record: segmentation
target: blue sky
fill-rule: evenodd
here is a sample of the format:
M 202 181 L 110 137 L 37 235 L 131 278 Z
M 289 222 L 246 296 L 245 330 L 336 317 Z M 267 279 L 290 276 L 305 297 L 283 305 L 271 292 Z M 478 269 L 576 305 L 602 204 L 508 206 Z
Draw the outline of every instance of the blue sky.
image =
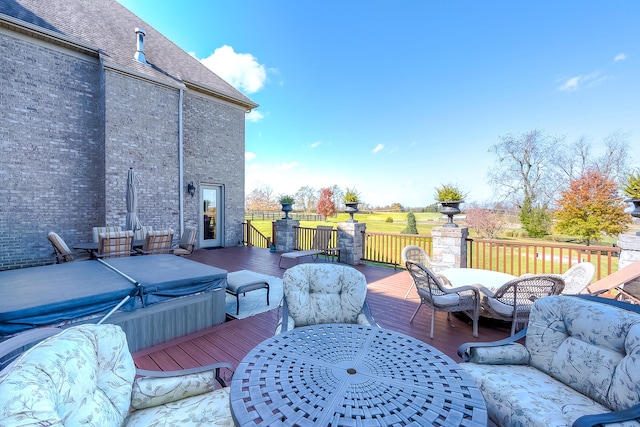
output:
M 494 193 L 487 183 L 487 173 L 495 162 L 488 150 L 502 136 L 538 129 L 551 136 L 565 136 L 569 143 L 586 136 L 597 154 L 604 138 L 616 131 L 628 134 L 635 167 L 640 159 L 640 1 L 448 1 L 408 0 L 404 1 L 182 0 L 119 0 L 121 3 L 255 101 L 261 106 L 246 118 L 246 192 L 268 184 L 276 194 L 295 193 L 302 185 L 356 187 L 364 201 L 375 206 L 399 202 L 406 206 L 425 206 L 433 203 L 434 187 L 452 181 L 469 193 L 466 201 L 488 201 Z

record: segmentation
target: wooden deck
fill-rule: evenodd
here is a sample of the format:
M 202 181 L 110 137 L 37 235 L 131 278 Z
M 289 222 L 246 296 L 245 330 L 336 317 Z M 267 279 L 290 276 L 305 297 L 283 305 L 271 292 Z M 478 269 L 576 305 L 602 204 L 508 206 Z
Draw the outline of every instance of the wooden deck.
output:
M 429 339 L 430 309 L 423 307 L 412 323 L 408 321 L 420 302 L 414 290 L 406 300 L 404 296 L 411 283 L 411 278 L 405 270 L 382 266 L 361 265 L 356 268 L 366 276 L 368 283 L 367 299 L 374 317 L 381 326 L 412 336 L 434 346 L 457 361 L 461 360 L 456 353 L 457 347 L 466 341 L 493 341 L 509 336 L 510 324 L 489 320 L 481 319 L 478 338 L 473 337 L 471 324 L 465 317 L 452 315 L 449 323 L 446 313 L 437 312 L 436 317 L 434 339 Z M 182 369 L 222 361 L 231 362 L 235 367 L 253 347 L 265 339 L 273 335 L 279 315 L 279 310 L 275 308 L 264 313 L 244 319 L 235 319 L 199 332 L 136 352 L 133 356 L 137 367 L 152 370 L 167 370 Z M 225 269 L 229 271 L 248 270 L 271 276 L 282 277 L 285 270 L 278 268 L 279 255 L 266 249 L 243 246 L 209 250 L 196 250 L 189 259 Z M 271 305 L 276 306 L 278 302 L 274 301 Z

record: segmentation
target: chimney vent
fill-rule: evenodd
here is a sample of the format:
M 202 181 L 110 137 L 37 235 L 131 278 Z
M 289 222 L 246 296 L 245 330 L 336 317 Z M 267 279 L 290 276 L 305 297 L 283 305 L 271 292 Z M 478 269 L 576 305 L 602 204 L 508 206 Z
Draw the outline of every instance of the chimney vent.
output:
M 144 64 L 148 64 L 147 63 L 144 52 L 144 43 L 145 31 L 140 28 L 135 28 L 135 30 L 137 41 L 136 52 L 134 58 L 138 61 Z

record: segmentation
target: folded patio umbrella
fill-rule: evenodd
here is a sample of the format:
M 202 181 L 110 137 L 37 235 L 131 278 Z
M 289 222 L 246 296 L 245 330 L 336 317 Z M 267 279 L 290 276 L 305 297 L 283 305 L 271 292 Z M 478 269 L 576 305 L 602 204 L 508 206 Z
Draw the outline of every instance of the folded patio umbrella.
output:
M 135 180 L 135 173 L 132 167 L 128 172 L 126 195 L 126 205 L 127 211 L 125 229 L 133 231 L 134 233 L 142 227 L 137 215 L 137 192 Z

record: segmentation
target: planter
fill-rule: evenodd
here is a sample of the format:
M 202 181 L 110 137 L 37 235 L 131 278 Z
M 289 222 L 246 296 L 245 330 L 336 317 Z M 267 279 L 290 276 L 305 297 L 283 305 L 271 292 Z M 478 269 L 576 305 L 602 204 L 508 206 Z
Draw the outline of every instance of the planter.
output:
M 293 218 L 289 217 L 289 212 L 292 211 L 292 203 L 281 203 L 281 211 L 285 212 L 285 216 L 283 219 L 289 220 Z
M 448 222 L 442 226 L 445 227 L 452 227 L 454 228 L 459 226 L 453 222 L 453 216 L 460 213 L 459 205 L 464 201 L 451 201 L 449 202 L 440 202 L 442 206 L 441 213 L 445 214 L 448 218 Z
M 358 222 L 358 221 L 354 219 L 353 214 L 354 216 L 354 213 L 358 212 L 358 206 L 359 202 L 345 202 L 345 207 L 346 205 L 345 212 L 350 215 L 350 219 L 346 221 L 349 222 L 354 222 L 352 223 Z
M 640 218 L 640 199 L 636 198 L 633 198 L 625 200 L 625 202 L 629 202 L 633 203 L 634 207 L 634 210 L 630 212 L 631 216 L 636 218 Z

